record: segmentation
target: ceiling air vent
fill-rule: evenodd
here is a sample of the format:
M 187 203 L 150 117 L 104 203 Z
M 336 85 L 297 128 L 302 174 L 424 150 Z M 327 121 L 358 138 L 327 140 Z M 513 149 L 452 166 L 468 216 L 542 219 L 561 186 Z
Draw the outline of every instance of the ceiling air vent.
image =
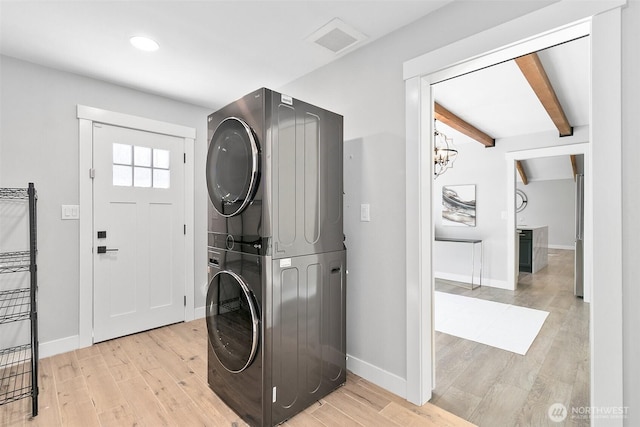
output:
M 334 19 L 309 36 L 307 40 L 317 44 L 337 54 L 365 39 L 366 36 L 346 24 L 338 18 L 334 18 Z

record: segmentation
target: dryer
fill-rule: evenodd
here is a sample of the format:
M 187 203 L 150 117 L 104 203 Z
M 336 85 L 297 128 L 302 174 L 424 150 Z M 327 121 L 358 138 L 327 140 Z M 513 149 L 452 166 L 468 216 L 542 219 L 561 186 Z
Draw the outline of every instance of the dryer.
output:
M 341 250 L 343 239 L 342 213 L 343 183 L 342 179 L 343 125 L 342 116 L 268 89 L 262 88 L 224 107 L 208 117 L 208 134 L 209 146 L 206 164 L 206 178 L 209 196 L 209 215 L 208 226 L 210 247 L 224 244 L 227 249 L 281 258 Z
M 296 414 L 346 382 L 346 339 L 345 335 L 346 279 L 346 250 L 297 257 L 290 259 L 281 259 L 209 247 L 209 285 L 206 302 L 206 319 L 208 338 L 208 381 L 211 389 L 251 426 L 271 426 L 280 423 Z

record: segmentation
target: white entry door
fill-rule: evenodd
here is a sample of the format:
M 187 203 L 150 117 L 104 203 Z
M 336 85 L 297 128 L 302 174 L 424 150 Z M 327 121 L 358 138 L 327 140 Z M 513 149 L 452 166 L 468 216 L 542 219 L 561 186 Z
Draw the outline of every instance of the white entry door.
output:
M 93 250 L 94 268 L 94 343 L 184 320 L 185 267 L 184 204 L 184 140 L 176 137 L 96 123 L 93 128 L 94 202 L 94 246 Z

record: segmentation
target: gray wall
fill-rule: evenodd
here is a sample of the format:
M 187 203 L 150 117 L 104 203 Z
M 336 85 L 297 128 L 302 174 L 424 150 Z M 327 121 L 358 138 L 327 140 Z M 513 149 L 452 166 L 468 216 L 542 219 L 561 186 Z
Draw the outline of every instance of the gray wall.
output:
M 640 82 L 637 77 L 640 73 L 640 2 L 632 0 L 623 11 L 622 18 L 623 31 L 622 54 L 622 146 L 623 188 L 622 192 L 623 210 L 622 226 L 623 236 L 622 258 L 623 270 L 623 328 L 624 403 L 629 409 L 625 426 L 640 426 L 640 342 L 637 326 L 640 322 L 640 286 L 638 286 L 638 260 L 640 260 L 640 222 L 637 217 L 640 210 L 640 192 L 637 187 L 640 182 L 640 169 L 637 164 L 640 157 L 640 101 Z
M 566 249 L 573 249 L 575 241 L 575 191 L 576 185 L 573 179 L 566 179 L 562 180 L 554 180 L 534 181 L 525 186 L 521 182 L 516 186 L 527 194 L 528 203 L 525 209 L 517 215 L 517 223 L 525 225 L 548 225 L 549 239 L 549 246 L 553 248 Z
M 79 234 L 78 221 L 61 221 L 61 204 L 79 204 L 78 164 L 78 121 L 76 117 L 76 105 L 80 104 L 196 128 L 195 157 L 196 204 L 195 215 L 196 276 L 195 307 L 204 306 L 204 298 L 199 288 L 206 285 L 206 201 L 204 175 L 204 159 L 206 155 L 206 117 L 210 110 L 72 74 L 58 71 L 11 58 L 2 56 L 0 67 L 1 82 L 0 179 L 0 186 L 25 186 L 28 181 L 34 182 L 38 191 L 38 229 L 39 307 L 40 343 L 76 336 L 78 332 L 79 259 L 78 250 Z

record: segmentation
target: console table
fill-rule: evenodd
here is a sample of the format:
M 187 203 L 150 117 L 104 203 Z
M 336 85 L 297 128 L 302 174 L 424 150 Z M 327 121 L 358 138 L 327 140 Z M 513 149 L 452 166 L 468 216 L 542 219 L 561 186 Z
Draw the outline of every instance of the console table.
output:
M 483 261 L 482 246 L 482 240 L 478 239 L 462 239 L 454 238 L 436 237 L 434 241 L 443 242 L 459 243 L 466 244 L 470 244 L 472 248 L 472 252 L 471 287 L 472 290 L 482 285 L 482 265 Z M 480 259 L 478 277 L 478 284 L 474 283 L 475 274 L 476 266 L 475 258 L 476 250 L 476 245 L 479 245 Z

